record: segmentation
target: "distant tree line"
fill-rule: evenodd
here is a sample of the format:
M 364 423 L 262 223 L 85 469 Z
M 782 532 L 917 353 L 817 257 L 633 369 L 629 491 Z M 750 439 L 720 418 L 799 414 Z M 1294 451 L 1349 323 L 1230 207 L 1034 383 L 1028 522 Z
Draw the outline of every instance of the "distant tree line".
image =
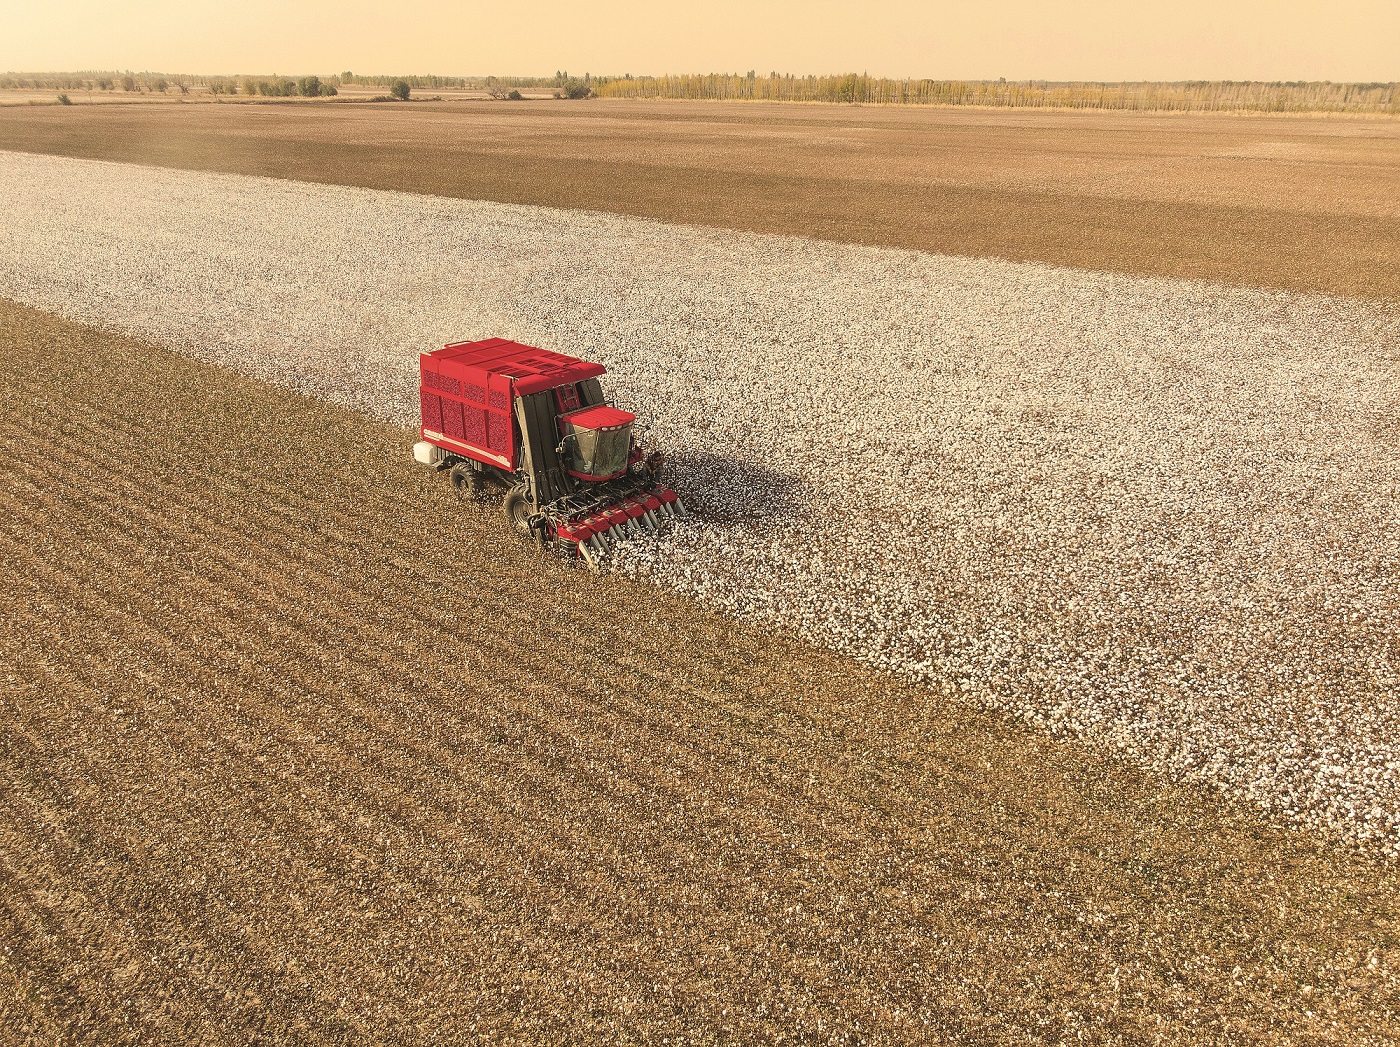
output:
M 384 88 L 392 98 L 407 98 L 410 90 L 454 89 L 482 91 L 496 98 L 520 98 L 520 89 L 549 90 L 558 98 L 633 98 L 823 102 L 857 104 L 970 106 L 1161 111 L 1347 112 L 1400 114 L 1400 83 L 1367 83 L 1226 81 L 1140 82 L 977 81 L 876 78 L 861 74 L 818 76 L 738 74 L 692 74 L 657 76 L 577 77 L 561 70 L 552 77 L 449 77 L 429 75 L 363 76 L 348 71 L 324 77 L 193 76 L 145 72 L 9 73 L 0 75 L 0 87 L 64 91 L 188 94 L 193 86 L 220 95 L 252 97 L 319 97 L 336 95 L 338 86 L 352 85 Z
M 976 81 L 885 79 L 859 74 L 828 76 L 758 75 L 753 70 L 747 73 L 607 78 L 594 81 L 593 93 L 599 97 L 820 102 L 863 104 L 892 104 L 1173 111 L 1354 112 L 1400 113 L 1400 85 L 1393 83 L 1272 82 L 1242 81 L 1126 82 Z
M 104 72 L 88 74 L 0 74 L 0 88 L 69 91 L 93 91 L 126 93 L 189 94 L 192 87 L 199 87 L 217 95 L 237 95 L 273 97 L 312 97 L 333 96 L 339 93 L 333 80 L 323 80 L 316 76 L 293 78 L 274 76 L 270 78 L 172 75 L 168 74 Z
M 267 79 L 244 77 L 238 82 L 239 92 L 246 96 L 281 97 L 321 97 L 338 95 L 338 90 L 334 84 L 321 81 L 317 76 L 306 76 L 295 80 L 282 77 Z M 216 94 L 234 94 L 232 79 L 223 81 L 215 79 L 208 82 L 209 89 Z
M 410 89 L 450 89 L 482 91 L 495 98 L 518 100 L 523 99 L 519 89 L 552 90 L 556 98 L 587 98 L 593 93 L 594 78 L 587 74 L 582 78 L 572 77 L 565 71 L 559 71 L 552 77 L 488 76 L 480 77 L 448 77 L 428 75 L 390 76 L 367 76 L 345 71 L 335 78 L 338 84 L 387 88 L 391 90 L 398 84 L 406 83 Z
M 413 90 L 451 89 L 489 91 L 493 86 L 507 90 L 515 88 L 539 89 L 557 86 L 559 78 L 568 74 L 558 74 L 554 77 L 521 77 L 505 76 L 451 77 L 428 75 L 400 75 L 368 76 L 346 71 L 334 78 L 337 84 L 387 88 L 392 87 L 397 81 L 405 81 Z
M 409 90 L 453 89 L 482 91 L 498 98 L 521 97 L 518 89 L 553 90 L 558 97 L 587 98 L 598 81 L 586 74 L 580 79 L 560 70 L 552 77 L 517 77 L 511 76 L 449 77 L 430 75 L 365 76 L 346 71 L 336 75 L 299 77 L 203 76 L 104 71 L 75 73 L 7 73 L 0 76 L 0 88 L 19 88 L 50 91 L 96 91 L 138 93 L 187 93 L 195 86 L 217 95 L 269 97 L 321 97 L 338 95 L 338 88 L 349 85 L 385 88 L 391 97 L 406 97 L 403 85 Z
M 0 76 L 0 88 L 69 91 L 140 92 L 188 94 L 191 84 L 205 84 L 208 78 L 145 73 L 129 73 L 104 72 L 99 73 L 29 74 L 6 73 Z

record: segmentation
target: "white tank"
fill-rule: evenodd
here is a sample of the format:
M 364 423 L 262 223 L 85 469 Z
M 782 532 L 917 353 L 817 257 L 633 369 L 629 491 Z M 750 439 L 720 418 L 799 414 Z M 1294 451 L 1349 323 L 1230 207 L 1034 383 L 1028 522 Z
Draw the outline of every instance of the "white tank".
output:
M 427 466 L 435 466 L 442 461 L 446 453 L 443 449 L 425 441 L 420 441 L 415 443 L 413 450 L 415 462 Z

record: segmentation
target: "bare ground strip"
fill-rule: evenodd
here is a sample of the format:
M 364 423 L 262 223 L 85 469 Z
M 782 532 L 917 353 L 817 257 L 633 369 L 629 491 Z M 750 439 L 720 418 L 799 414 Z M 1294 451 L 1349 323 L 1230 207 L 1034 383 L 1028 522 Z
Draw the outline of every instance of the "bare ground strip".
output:
M 589 103 L 535 101 L 521 104 L 469 103 L 12 107 L 0 112 L 0 149 L 257 175 L 484 200 L 586 209 L 742 230 L 1131 273 L 1365 297 L 1400 297 L 1400 212 L 1400 123 L 1393 119 L 963 110 L 835 106 L 606 101 Z

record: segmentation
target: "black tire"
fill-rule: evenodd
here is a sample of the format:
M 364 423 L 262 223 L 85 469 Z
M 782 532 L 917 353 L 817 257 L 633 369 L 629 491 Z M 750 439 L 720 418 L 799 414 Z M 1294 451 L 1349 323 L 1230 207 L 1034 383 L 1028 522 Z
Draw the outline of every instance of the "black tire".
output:
M 533 509 L 523 490 L 515 487 L 506 494 L 503 505 L 503 510 L 512 527 L 521 537 L 528 538 L 532 537 L 533 530 L 529 522 Z
M 468 463 L 460 462 L 453 466 L 449 474 L 452 485 L 458 494 L 465 498 L 474 498 L 479 493 L 481 484 L 479 472 Z

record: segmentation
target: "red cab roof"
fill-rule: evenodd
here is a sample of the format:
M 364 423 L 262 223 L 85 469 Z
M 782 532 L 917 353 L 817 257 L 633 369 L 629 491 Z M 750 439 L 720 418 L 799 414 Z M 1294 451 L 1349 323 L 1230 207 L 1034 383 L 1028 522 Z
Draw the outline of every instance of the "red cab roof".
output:
M 606 405 L 597 405 L 570 412 L 563 416 L 568 422 L 581 428 L 595 429 L 613 428 L 628 424 L 636 420 L 634 414 Z
M 516 393 L 524 395 L 602 375 L 606 369 L 601 365 L 551 351 L 500 338 L 451 344 L 427 355 L 492 374 L 503 375 L 513 379 Z

